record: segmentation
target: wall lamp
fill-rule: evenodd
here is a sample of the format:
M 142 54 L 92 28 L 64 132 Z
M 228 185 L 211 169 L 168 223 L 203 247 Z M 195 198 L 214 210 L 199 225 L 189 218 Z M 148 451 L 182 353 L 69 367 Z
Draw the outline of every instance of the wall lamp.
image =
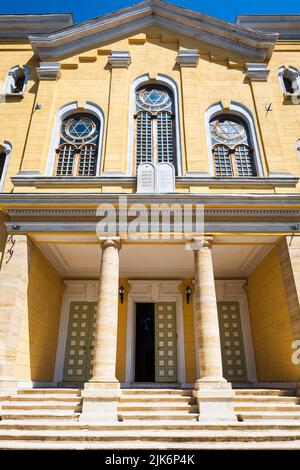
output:
M 123 304 L 124 300 L 125 290 L 123 286 L 122 285 L 119 289 L 119 293 L 121 304 Z
M 190 286 L 188 286 L 185 291 L 186 297 L 186 301 L 188 305 L 190 302 L 190 298 L 192 294 L 192 290 Z

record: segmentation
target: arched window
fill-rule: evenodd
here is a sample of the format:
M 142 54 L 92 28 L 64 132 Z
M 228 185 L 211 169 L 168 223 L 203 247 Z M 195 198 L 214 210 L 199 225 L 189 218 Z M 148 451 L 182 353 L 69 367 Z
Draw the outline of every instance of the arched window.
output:
M 289 96 L 294 95 L 300 93 L 300 73 L 297 68 L 291 67 L 286 68 L 284 66 L 279 69 L 278 74 L 281 85 L 284 95 L 288 97 Z
M 15 95 L 19 95 L 25 93 L 27 83 L 29 78 L 29 68 L 26 66 L 21 67 L 17 65 L 11 68 L 8 73 L 5 84 L 5 90 L 4 90 L 6 94 Z
M 173 93 L 168 88 L 161 85 L 152 84 L 138 88 L 136 92 L 136 111 L 135 118 L 136 122 L 135 137 L 135 148 L 136 170 L 140 164 L 148 162 L 153 164 L 166 162 L 172 164 L 176 170 L 176 143 L 174 115 L 174 100 Z
M 87 113 L 76 113 L 64 118 L 61 124 L 59 146 L 56 150 L 56 161 L 54 171 L 54 176 L 95 176 L 96 174 L 100 124 L 98 118 L 91 114 Z
M 257 171 L 254 158 L 254 152 L 247 125 L 242 119 L 237 116 L 228 114 L 214 116 L 210 121 L 210 134 L 212 145 L 212 150 L 215 173 L 215 177 L 250 177 L 257 176 Z

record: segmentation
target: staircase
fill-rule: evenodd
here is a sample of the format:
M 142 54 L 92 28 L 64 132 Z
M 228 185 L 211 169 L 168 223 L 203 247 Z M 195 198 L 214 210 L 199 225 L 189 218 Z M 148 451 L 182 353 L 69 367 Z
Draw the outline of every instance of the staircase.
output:
M 19 390 L 16 396 L 2 400 L 0 428 L 0 449 L 169 449 L 300 449 L 300 401 L 291 390 L 236 390 L 235 409 L 239 421 L 229 424 L 220 422 L 208 423 L 198 421 L 198 411 L 191 390 L 177 389 L 123 389 L 118 409 L 118 423 L 82 425 L 78 419 L 81 411 L 81 389 L 35 389 L 33 390 Z

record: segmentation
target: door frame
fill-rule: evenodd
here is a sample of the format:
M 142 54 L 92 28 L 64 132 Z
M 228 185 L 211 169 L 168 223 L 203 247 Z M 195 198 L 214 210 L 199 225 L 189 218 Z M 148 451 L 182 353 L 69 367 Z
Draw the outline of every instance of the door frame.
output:
M 57 384 L 63 381 L 63 372 L 65 357 L 65 353 L 67 341 L 68 326 L 71 302 L 97 302 L 99 289 L 99 281 L 82 281 L 68 280 L 64 281 L 66 289 L 63 295 L 61 313 L 57 346 L 56 358 L 54 376 L 54 383 Z
M 177 364 L 178 382 L 183 386 L 186 380 L 185 361 L 184 327 L 183 316 L 182 292 L 180 290 L 181 281 L 177 280 L 129 280 L 130 290 L 128 295 L 127 316 L 127 330 L 126 353 L 126 378 L 125 387 L 135 383 L 135 344 L 136 322 L 136 312 L 135 303 L 150 303 L 171 302 L 176 303 L 176 320 L 177 342 Z M 161 387 L 165 384 L 156 383 Z

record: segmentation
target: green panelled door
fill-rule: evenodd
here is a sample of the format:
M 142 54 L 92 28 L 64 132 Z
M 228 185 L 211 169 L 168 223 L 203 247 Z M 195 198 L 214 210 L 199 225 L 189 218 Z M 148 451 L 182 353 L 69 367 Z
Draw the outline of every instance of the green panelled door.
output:
M 63 380 L 65 382 L 87 382 L 92 376 L 94 340 L 96 323 L 96 311 L 97 303 L 93 302 L 72 302 L 70 308 L 68 330 L 65 356 Z
M 231 382 L 243 382 L 248 380 L 244 348 L 243 334 L 242 329 L 239 302 L 218 302 L 218 310 L 222 355 L 223 371 L 224 377 Z
M 157 303 L 155 306 L 155 382 L 177 382 L 177 345 L 176 322 L 176 303 Z

